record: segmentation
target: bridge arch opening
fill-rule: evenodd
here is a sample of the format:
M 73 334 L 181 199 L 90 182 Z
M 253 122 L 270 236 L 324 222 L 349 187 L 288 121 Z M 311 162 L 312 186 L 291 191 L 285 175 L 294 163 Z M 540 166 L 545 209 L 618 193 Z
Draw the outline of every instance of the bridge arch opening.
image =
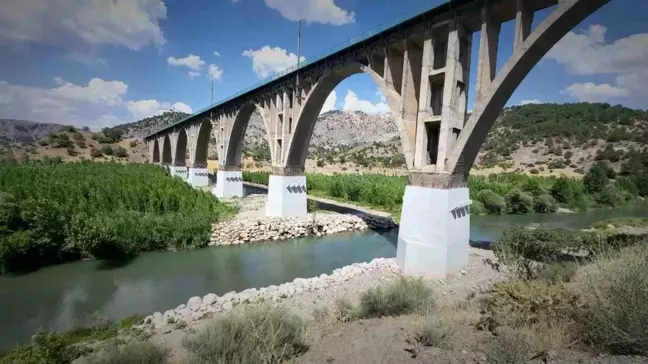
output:
M 270 161 L 270 153 L 268 141 L 267 123 L 263 115 L 263 109 L 257 104 L 250 102 L 242 106 L 237 113 L 233 122 L 229 140 L 222 165 L 227 166 L 241 167 L 243 162 L 243 157 L 244 151 L 248 153 L 257 161 Z M 263 130 L 261 138 L 258 138 L 258 127 Z
M 210 120 L 203 120 L 200 126 L 198 133 L 196 145 L 195 156 L 193 163 L 193 168 L 207 168 L 207 163 L 209 142 L 211 138 L 211 134 L 212 128 Z
M 186 166 L 187 136 L 185 129 L 181 128 L 178 133 L 176 148 L 174 159 L 174 166 Z
M 166 165 L 170 165 L 172 163 L 172 159 L 171 142 L 169 137 L 168 134 L 164 136 L 162 152 L 162 158 L 161 162 Z
M 392 86 L 387 84 L 382 77 L 367 66 L 360 63 L 353 63 L 332 71 L 325 75 L 316 83 L 312 87 L 304 101 L 302 111 L 297 121 L 285 161 L 286 167 L 294 167 L 305 168 L 309 147 L 315 126 L 329 95 L 344 81 L 356 75 L 367 75 L 366 80 L 371 79 L 384 98 L 383 103 L 394 118 L 401 140 L 401 147 L 403 143 L 403 135 L 400 121 L 396 118 L 398 106 L 398 95 Z M 347 92 L 345 97 L 357 97 L 353 91 Z M 358 109 L 354 110 L 363 111 Z
M 153 163 L 159 163 L 160 161 L 160 150 L 158 142 L 156 138 L 153 142 L 153 150 L 151 158 Z

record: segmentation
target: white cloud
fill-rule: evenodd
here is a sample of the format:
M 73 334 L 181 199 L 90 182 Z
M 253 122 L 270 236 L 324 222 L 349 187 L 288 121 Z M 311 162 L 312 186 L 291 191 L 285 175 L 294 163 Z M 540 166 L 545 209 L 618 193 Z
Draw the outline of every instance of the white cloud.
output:
M 167 61 L 169 65 L 177 67 L 187 67 L 194 71 L 198 71 L 202 69 L 202 67 L 207 63 L 198 56 L 191 54 L 183 58 L 168 57 Z
M 129 86 L 120 81 L 106 81 L 99 78 L 92 78 L 87 85 L 76 85 L 55 77 L 60 86 L 53 88 L 43 88 L 14 85 L 0 80 L 0 118 L 11 118 L 53 123 L 81 126 L 89 126 L 95 130 L 103 127 L 116 125 L 121 123 L 139 119 L 144 115 L 148 116 L 171 108 L 187 112 L 191 110 L 189 106 L 183 103 L 172 104 L 167 102 L 159 102 L 155 100 L 129 101 L 124 100 Z
M 335 110 L 336 103 L 337 99 L 336 91 L 334 89 L 328 96 L 324 103 L 320 113 L 321 114 L 331 111 Z
M 541 104 L 542 102 L 542 101 L 536 98 L 537 99 L 532 99 L 522 100 L 520 103 L 520 105 L 537 104 Z
M 65 83 L 65 81 L 61 78 L 62 77 L 57 76 L 53 77 L 54 82 L 58 85 L 60 86 L 61 85 Z
M 210 64 L 208 70 L 208 74 L 211 79 L 215 81 L 219 81 L 222 79 L 223 71 L 222 69 L 221 69 L 217 66 L 213 64 Z
M 611 43 L 606 43 L 605 36 L 607 28 L 601 25 L 593 25 L 581 33 L 571 31 L 547 53 L 546 58 L 554 61 L 565 66 L 569 72 L 579 75 L 611 75 L 615 76 L 614 84 L 607 83 L 596 85 L 591 82 L 573 84 L 563 91 L 582 100 L 593 100 L 604 101 L 608 98 L 624 98 L 635 99 L 639 104 L 643 104 L 647 101 L 648 89 L 648 33 L 634 34 L 617 40 Z
M 566 88 L 567 89 L 562 92 L 567 93 L 581 101 L 592 102 L 600 102 L 626 97 L 630 95 L 630 91 L 626 89 L 616 87 L 609 84 L 601 84 L 597 85 L 591 82 L 587 83 L 575 83 Z
M 214 51 L 214 55 L 218 57 L 221 57 L 221 55 L 218 51 Z
M 252 59 L 253 63 L 253 70 L 259 77 L 264 78 L 269 76 L 274 73 L 281 71 L 292 66 L 296 66 L 297 62 L 297 56 L 292 53 L 288 53 L 286 50 L 279 47 L 271 47 L 267 45 L 258 50 L 246 50 L 241 54 Z M 300 57 L 300 61 L 305 61 L 305 57 Z
M 337 6 L 333 0 L 265 0 L 267 5 L 272 8 L 279 11 L 282 16 L 292 21 L 305 20 L 311 22 L 338 25 L 342 25 L 355 22 L 355 13 L 346 11 Z
M 0 15 L 0 40 L 11 42 L 45 43 L 69 49 L 76 49 L 105 44 L 124 46 L 137 51 L 149 44 L 162 45 L 166 43 L 159 21 L 166 19 L 167 11 L 164 0 L 130 0 L 126 1 L 86 0 L 27 0 L 23 1 L 4 1 Z
M 348 90 L 346 95 L 344 99 L 344 103 L 342 109 L 352 111 L 360 111 L 364 112 L 368 114 L 376 114 L 385 113 L 390 111 L 389 107 L 386 103 L 382 101 L 377 103 L 373 103 L 367 100 L 363 100 L 358 98 L 356 93 L 350 90 Z
M 193 71 L 189 71 L 188 74 L 192 79 L 198 76 L 200 76 L 200 72 Z
M 184 103 L 180 102 L 173 104 L 171 108 L 176 111 L 183 112 L 188 114 L 192 114 L 193 112 L 192 108 L 188 105 Z

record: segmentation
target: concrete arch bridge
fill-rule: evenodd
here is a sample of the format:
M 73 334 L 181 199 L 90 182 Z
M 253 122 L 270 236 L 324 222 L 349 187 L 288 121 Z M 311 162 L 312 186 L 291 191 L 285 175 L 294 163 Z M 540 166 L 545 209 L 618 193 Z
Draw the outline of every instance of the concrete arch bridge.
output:
M 213 136 L 216 140 L 219 164 L 214 192 L 218 197 L 242 196 L 241 154 L 246 127 L 254 111 L 258 110 L 262 117 L 271 154 L 272 167 L 266 210 L 268 216 L 295 216 L 307 214 L 307 201 L 304 168 L 309 142 L 319 113 L 330 92 L 344 79 L 354 74 L 365 73 L 371 77 L 385 96 L 398 127 L 409 173 L 409 182 L 404 197 L 396 260 L 407 275 L 443 276 L 455 272 L 467 263 L 469 242 L 469 195 L 467 185 L 468 174 L 480 148 L 495 120 L 514 91 L 534 66 L 569 31 L 610 0 L 453 0 L 319 59 L 308 62 L 298 69 L 289 69 L 256 86 L 146 136 L 152 162 L 171 166 L 173 172 L 182 175 L 188 173 L 188 181 L 194 185 L 207 185 L 207 147 Z M 497 73 L 496 62 L 501 23 L 515 20 L 513 53 Z M 471 48 L 479 46 L 474 109 L 468 119 L 467 112 Z M 549 14 L 534 30 L 531 26 L 535 12 L 553 6 Z M 479 45 L 472 44 L 472 34 L 481 31 Z

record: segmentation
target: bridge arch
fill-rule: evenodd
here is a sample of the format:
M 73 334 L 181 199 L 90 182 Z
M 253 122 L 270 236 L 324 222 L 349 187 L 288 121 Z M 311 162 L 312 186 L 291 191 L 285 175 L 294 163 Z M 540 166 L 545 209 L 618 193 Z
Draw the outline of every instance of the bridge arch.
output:
M 157 139 L 154 139 L 153 144 L 153 150 L 151 158 L 153 163 L 159 163 L 160 161 L 160 151 L 159 144 Z
M 319 115 L 326 99 L 339 83 L 351 76 L 356 74 L 365 73 L 370 76 L 386 99 L 392 114 L 398 127 L 404 151 L 409 149 L 404 147 L 409 143 L 398 113 L 400 96 L 393 86 L 389 85 L 380 75 L 367 66 L 357 62 L 353 62 L 343 67 L 330 71 L 315 83 L 305 99 L 302 110 L 297 121 L 286 159 L 285 166 L 292 167 L 304 167 L 312 134 Z
M 266 139 L 268 139 L 268 130 L 267 123 L 263 114 L 263 109 L 255 103 L 249 102 L 242 106 L 237 113 L 234 119 L 229 137 L 229 141 L 227 144 L 223 162 L 221 165 L 228 166 L 240 167 L 242 162 L 242 152 L 244 141 L 244 137 L 251 117 L 255 111 L 259 112 L 264 123 L 265 135 Z M 268 145 L 270 145 L 269 139 L 268 141 Z
M 168 134 L 167 133 L 164 137 L 162 151 L 162 155 L 161 162 L 166 165 L 170 165 L 172 162 L 171 142 Z
M 186 160 L 187 138 L 187 134 L 184 128 L 180 128 L 177 138 L 176 145 L 174 160 L 173 162 L 174 166 L 186 166 Z
M 196 140 L 196 144 L 195 155 L 193 163 L 193 168 L 206 168 L 207 166 L 208 148 L 211 135 L 212 126 L 210 120 L 204 119 L 200 125 L 198 130 L 198 134 Z
M 527 75 L 551 48 L 582 21 L 610 0 L 563 0 L 538 26 L 514 52 L 493 80 L 484 97 L 474 106 L 474 110 L 459 136 L 446 165 L 447 170 L 452 175 L 466 175 L 470 170 L 478 153 L 495 121 L 514 92 Z

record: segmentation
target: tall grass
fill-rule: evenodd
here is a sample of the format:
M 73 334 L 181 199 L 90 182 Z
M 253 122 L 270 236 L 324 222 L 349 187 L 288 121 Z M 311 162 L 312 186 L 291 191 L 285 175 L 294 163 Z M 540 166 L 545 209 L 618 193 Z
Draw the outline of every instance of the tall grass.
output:
M 122 345 L 115 342 L 109 342 L 102 351 L 89 358 L 88 362 L 92 364 L 167 364 L 170 356 L 170 349 L 163 346 L 154 344 L 148 341 L 133 341 Z
M 200 332 L 186 339 L 184 345 L 189 353 L 190 363 L 203 364 L 262 364 L 279 363 L 289 359 L 305 351 L 307 347 L 304 340 L 303 322 L 300 318 L 282 308 L 255 307 L 235 311 L 210 323 Z
M 221 203 L 209 193 L 195 189 L 179 179 L 169 177 L 163 170 L 154 165 L 80 162 L 82 163 L 53 163 L 32 162 L 18 165 L 0 164 L 0 272 L 37 268 L 44 265 L 85 257 L 112 258 L 132 255 L 139 252 L 160 249 L 181 249 L 208 245 L 211 224 L 231 212 L 231 208 Z

